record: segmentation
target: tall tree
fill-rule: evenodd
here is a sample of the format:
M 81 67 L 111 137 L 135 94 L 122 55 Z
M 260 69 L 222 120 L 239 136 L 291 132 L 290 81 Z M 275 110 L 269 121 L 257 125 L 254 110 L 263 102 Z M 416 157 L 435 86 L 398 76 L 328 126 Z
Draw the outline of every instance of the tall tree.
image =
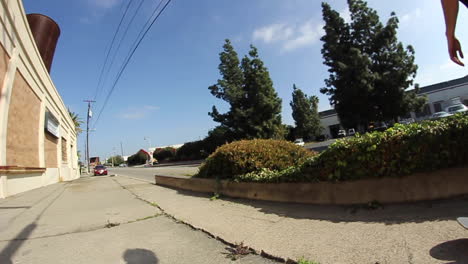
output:
M 309 140 L 313 139 L 320 134 L 321 130 L 320 123 L 320 119 L 318 113 L 318 97 L 314 96 L 308 97 L 300 88 L 299 90 L 294 83 L 293 87 L 292 100 L 290 103 L 292 110 L 292 115 L 296 125 L 295 130 L 295 136 L 301 137 L 305 140 Z
M 281 100 L 278 96 L 275 90 L 267 68 L 264 65 L 263 61 L 259 58 L 257 49 L 252 45 L 248 55 L 242 59 L 241 68 L 244 74 L 244 85 L 243 89 L 245 94 L 244 99 L 246 118 L 243 124 L 245 138 L 284 138 L 285 132 L 281 120 Z
M 244 76 L 242 71 L 240 68 L 240 60 L 229 39 L 226 39 L 223 47 L 223 51 L 219 55 L 221 61 L 218 68 L 222 77 L 216 84 L 209 87 L 211 94 L 220 99 L 224 100 L 230 105 L 230 109 L 227 113 L 221 114 L 214 105 L 212 110 L 209 114 L 215 122 L 219 122 L 221 127 L 225 128 L 227 133 L 232 135 L 232 137 L 237 138 L 241 137 L 242 133 L 240 125 L 245 117 L 244 113 L 243 104 L 242 105 L 244 90 L 243 92 Z
M 414 64 L 414 49 L 410 46 L 404 48 L 397 38 L 398 19 L 393 13 L 385 26 L 381 22 L 376 11 L 368 7 L 366 2 L 362 0 L 348 0 L 348 4 L 351 15 L 351 22 L 347 23 L 340 17 L 339 13 L 332 9 L 328 3 L 322 3 L 322 12 L 325 23 L 325 34 L 322 38 L 323 44 L 322 53 L 325 65 L 329 67 L 330 76 L 325 81 L 326 87 L 321 89 L 322 93 L 329 95 L 330 102 L 335 108 L 344 127 L 366 126 L 371 121 L 394 119 L 422 106 L 422 100 L 415 96 L 416 91 L 406 91 L 412 85 L 418 67 Z
M 256 138 L 276 138 L 284 136 L 284 130 L 281 124 L 281 100 L 277 95 L 275 91 L 267 69 L 259 57 L 256 47 L 251 46 L 249 57 L 245 56 L 241 63 L 230 41 L 226 40 L 220 55 L 220 63 L 219 68 L 222 78 L 216 84 L 209 87 L 210 92 L 215 96 L 227 102 L 230 106 L 229 111 L 223 114 L 220 113 L 214 105 L 209 114 L 215 122 L 219 122 L 221 128 L 227 129 L 226 134 L 233 139 Z

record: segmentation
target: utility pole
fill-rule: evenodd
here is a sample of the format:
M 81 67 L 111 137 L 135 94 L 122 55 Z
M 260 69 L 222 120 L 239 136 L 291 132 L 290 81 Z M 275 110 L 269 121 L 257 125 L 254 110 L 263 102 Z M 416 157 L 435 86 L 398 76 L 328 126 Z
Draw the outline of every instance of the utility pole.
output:
M 88 103 L 87 119 L 86 132 L 86 148 L 87 166 L 87 170 L 89 174 L 90 172 L 90 166 L 89 147 L 89 123 L 90 117 L 92 117 L 91 107 L 91 103 L 93 103 L 96 101 L 92 100 L 85 100 L 83 101 Z
M 123 159 L 124 154 L 123 153 L 123 149 L 122 142 L 120 142 L 121 150 L 121 155 Z

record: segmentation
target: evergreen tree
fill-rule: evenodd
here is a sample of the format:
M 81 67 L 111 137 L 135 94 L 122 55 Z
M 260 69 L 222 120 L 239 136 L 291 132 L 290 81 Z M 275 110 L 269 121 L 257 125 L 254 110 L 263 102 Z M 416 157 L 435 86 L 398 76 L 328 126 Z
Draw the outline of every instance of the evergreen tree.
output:
M 292 115 L 296 126 L 295 130 L 295 134 L 297 137 L 301 137 L 305 140 L 309 140 L 313 139 L 320 134 L 321 130 L 320 125 L 320 119 L 318 113 L 318 97 L 314 96 L 308 97 L 304 94 L 302 90 L 297 88 L 295 84 L 293 86 L 292 100 L 290 103 L 292 110 Z
M 240 129 L 240 124 L 241 125 L 245 116 L 242 102 L 244 93 L 243 88 L 244 80 L 244 76 L 239 66 L 240 62 L 238 56 L 231 43 L 227 38 L 223 47 L 223 52 L 220 53 L 220 64 L 218 68 L 222 77 L 223 78 L 218 80 L 217 84 L 210 86 L 209 89 L 212 95 L 227 102 L 230 106 L 230 110 L 224 114 L 220 114 L 215 106 L 212 107 L 212 110 L 209 114 L 215 122 L 219 122 L 221 127 L 225 128 L 230 135 L 235 138 L 241 138 L 243 133 Z
M 281 101 L 274 89 L 268 70 L 264 65 L 263 61 L 259 58 L 257 49 L 252 44 L 249 53 L 249 57 L 245 56 L 242 61 L 241 68 L 244 74 L 244 88 L 245 98 L 244 102 L 246 117 L 243 124 L 243 129 L 245 138 L 283 138 L 286 132 L 281 123 Z
M 412 84 L 418 67 L 414 64 L 414 49 L 410 46 L 404 48 L 397 38 L 398 19 L 393 13 L 385 26 L 381 22 L 376 11 L 368 7 L 364 0 L 348 0 L 349 10 L 351 14 L 351 23 L 346 23 L 335 10 L 326 3 L 322 3 L 322 12 L 325 23 L 324 30 L 322 54 L 324 58 L 324 64 L 329 67 L 330 76 L 325 81 L 326 87 L 321 89 L 322 93 L 329 95 L 330 103 L 334 105 L 342 124 L 346 127 L 354 127 L 358 125 L 367 126 L 370 121 L 377 121 L 393 119 L 422 107 L 424 99 L 417 98 L 415 92 L 418 90 L 406 91 Z
M 281 124 L 281 100 L 277 95 L 275 91 L 267 69 L 259 57 L 256 48 L 252 46 L 248 57 L 243 58 L 242 62 L 240 63 L 237 55 L 229 40 L 226 40 L 220 55 L 221 62 L 219 68 L 222 78 L 218 80 L 217 84 L 209 87 L 211 93 L 215 96 L 225 101 L 231 106 L 227 113 L 221 114 L 214 105 L 213 110 L 209 114 L 215 122 L 220 122 L 220 129 L 226 130 L 226 140 L 252 138 L 280 138 L 284 137 L 285 131 Z

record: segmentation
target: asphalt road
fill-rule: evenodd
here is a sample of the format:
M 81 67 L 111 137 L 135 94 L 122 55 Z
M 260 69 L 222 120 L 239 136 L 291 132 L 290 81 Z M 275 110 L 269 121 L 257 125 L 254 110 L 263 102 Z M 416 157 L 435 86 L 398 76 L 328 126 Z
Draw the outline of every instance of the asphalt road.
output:
M 199 163 L 195 164 L 181 165 L 167 165 L 163 166 L 146 168 L 142 167 L 137 168 L 133 167 L 118 167 L 112 168 L 108 167 L 109 174 L 114 174 L 126 176 L 141 179 L 148 181 L 153 182 L 155 181 L 154 176 L 156 175 L 173 176 L 185 176 L 189 177 L 198 172 Z
M 315 150 L 313 151 L 321 152 L 328 148 L 328 146 L 335 142 L 337 140 L 335 139 L 331 139 L 326 141 L 321 142 L 313 143 L 315 144 L 306 145 L 305 148 Z

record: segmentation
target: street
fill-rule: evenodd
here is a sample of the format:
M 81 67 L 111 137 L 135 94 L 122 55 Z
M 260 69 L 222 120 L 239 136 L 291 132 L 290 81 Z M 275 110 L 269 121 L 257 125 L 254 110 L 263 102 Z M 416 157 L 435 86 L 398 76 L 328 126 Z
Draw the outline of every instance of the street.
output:
M 196 164 L 174 165 L 167 165 L 155 167 L 148 167 L 150 168 L 142 167 L 113 167 L 115 168 L 108 167 L 109 174 L 114 174 L 132 177 L 155 183 L 154 182 L 155 180 L 154 175 L 173 176 L 191 176 L 198 172 L 198 168 L 200 165 L 200 163 L 194 163 Z
M 329 139 L 331 140 L 326 140 L 326 141 L 309 144 L 306 144 L 304 147 L 308 149 L 315 150 L 313 151 L 321 152 L 327 149 L 329 145 L 330 145 L 336 141 L 338 139 Z

